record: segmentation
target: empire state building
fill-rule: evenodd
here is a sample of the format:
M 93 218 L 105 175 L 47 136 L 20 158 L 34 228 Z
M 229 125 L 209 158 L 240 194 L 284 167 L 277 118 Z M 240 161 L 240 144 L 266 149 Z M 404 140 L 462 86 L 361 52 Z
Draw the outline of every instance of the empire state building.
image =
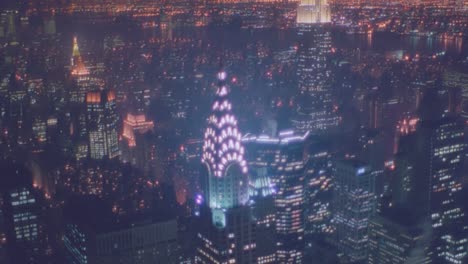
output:
M 331 71 L 328 59 L 331 49 L 331 37 L 329 29 L 331 18 L 330 7 L 326 0 L 302 0 L 299 5 L 297 11 L 297 20 L 299 44 L 298 53 L 298 63 L 297 70 L 299 94 L 298 99 L 298 106 L 296 110 L 296 115 L 292 121 L 294 127 L 301 132 L 306 132 L 319 133 L 337 126 L 339 122 L 339 118 L 334 111 L 332 99 L 331 82 Z

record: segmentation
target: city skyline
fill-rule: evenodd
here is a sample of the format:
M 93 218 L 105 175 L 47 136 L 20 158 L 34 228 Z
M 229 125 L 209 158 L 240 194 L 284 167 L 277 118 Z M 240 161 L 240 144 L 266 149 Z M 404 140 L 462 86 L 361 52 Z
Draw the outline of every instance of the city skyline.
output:
M 468 113 L 468 1 L 454 1 L 224 0 L 155 0 L 17 1 L 7 0 L 0 2 L 0 264 L 103 264 L 107 263 L 158 264 L 301 264 L 402 264 L 407 263 L 462 264 L 468 262 L 468 188 Z

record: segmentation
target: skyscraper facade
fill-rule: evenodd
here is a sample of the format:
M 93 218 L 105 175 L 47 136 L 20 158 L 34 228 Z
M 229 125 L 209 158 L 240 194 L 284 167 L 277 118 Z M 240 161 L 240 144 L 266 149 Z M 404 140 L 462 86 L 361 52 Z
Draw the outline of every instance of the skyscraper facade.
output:
M 73 102 L 80 102 L 80 103 L 84 102 L 86 93 L 92 89 L 91 86 L 92 86 L 90 72 L 88 68 L 85 65 L 79 49 L 78 41 L 77 37 L 73 37 L 73 46 L 71 59 L 70 63 L 71 75 L 73 82 L 74 80 L 75 87 L 70 92 L 70 101 Z
M 89 92 L 86 95 L 86 108 L 87 118 L 86 118 L 89 141 L 89 147 L 90 157 L 93 159 L 101 159 L 105 157 L 111 159 L 120 155 L 118 137 L 118 120 L 119 120 L 116 108 L 116 100 L 114 91 L 104 90 L 103 91 Z
M 376 205 L 376 197 L 374 192 L 375 186 L 375 182 L 374 175 L 369 165 L 355 160 L 343 160 L 336 163 L 335 178 L 335 194 L 333 200 L 333 206 L 335 211 L 334 220 L 336 231 L 336 239 L 339 250 L 352 262 L 361 261 L 367 259 L 368 239 L 368 226 L 370 218 L 374 214 Z
M 301 263 L 304 259 L 304 243 L 306 194 L 305 189 L 307 160 L 306 147 L 309 133 L 297 134 L 290 130 L 281 131 L 276 137 L 264 135 L 256 136 L 248 135 L 243 138 L 243 142 L 246 144 L 250 170 L 255 170 L 256 176 L 264 181 L 269 188 L 261 188 L 261 195 L 273 196 L 273 215 L 267 214 L 257 222 L 258 226 L 258 237 L 268 238 L 270 236 L 259 234 L 268 228 L 268 225 L 274 225 L 275 240 L 276 248 L 273 260 L 267 250 L 262 250 L 262 246 L 270 241 L 257 241 L 259 258 L 257 263 Z M 261 206 L 256 199 L 255 206 Z M 258 175 L 264 175 L 263 179 Z
M 277 263 L 302 263 L 304 254 L 304 236 L 305 228 L 304 223 L 305 189 L 305 174 L 307 159 L 305 152 L 305 143 L 309 133 L 307 133 L 303 136 L 299 136 L 291 137 L 283 141 L 279 152 L 275 158 L 278 162 L 275 181 L 277 193 L 275 195 L 277 249 L 276 252 L 276 259 Z
M 432 263 L 428 254 L 430 238 L 429 226 L 425 225 L 419 224 L 416 219 L 412 216 L 410 211 L 401 209 L 392 209 L 381 215 L 377 215 L 371 218 L 369 222 L 369 253 L 367 263 L 374 264 L 397 264 L 412 263 L 417 264 Z
M 225 71 L 220 71 L 217 76 L 217 88 L 215 101 L 212 107 L 212 113 L 208 119 L 208 126 L 205 132 L 204 139 L 202 161 L 206 168 L 207 182 L 205 193 L 208 207 L 202 214 L 202 229 L 199 233 L 200 245 L 197 250 L 196 263 L 255 263 L 255 255 L 254 228 L 250 209 L 248 205 L 249 195 L 249 180 L 247 172 L 247 164 L 244 158 L 244 148 L 241 141 L 241 134 L 237 126 L 237 120 L 232 111 L 232 104 L 228 98 L 229 88 L 225 82 L 227 75 Z
M 24 254 L 20 256 L 19 255 L 15 256 L 16 260 L 20 263 L 24 260 L 24 263 L 34 263 L 38 261 L 44 249 L 41 243 L 43 233 L 41 220 L 40 207 L 34 195 L 29 188 L 23 187 L 10 190 L 8 199 L 11 207 L 11 219 L 13 224 L 12 227 L 13 233 L 11 239 L 12 239 L 17 250 L 23 250 Z
M 464 213 L 463 207 L 460 201 L 460 197 L 462 189 L 462 182 L 463 164 L 465 149 L 464 122 L 459 116 L 446 116 L 442 118 L 434 120 L 423 120 L 419 129 L 422 144 L 420 155 L 421 159 L 419 163 L 421 167 L 417 170 L 418 175 L 423 175 L 419 181 L 429 187 L 424 193 L 427 198 L 428 203 L 426 207 L 429 211 L 429 215 L 432 221 L 434 248 L 434 256 L 445 261 L 452 259 L 451 247 L 456 239 L 456 235 L 464 230 Z M 465 241 L 465 248 L 468 242 Z M 466 259 L 466 254 L 462 257 Z
M 298 131 L 305 132 L 305 131 L 318 132 L 329 129 L 338 125 L 339 119 L 334 110 L 331 87 L 331 77 L 332 75 L 328 57 L 331 52 L 331 36 L 328 28 L 331 22 L 330 7 L 326 0 L 304 0 L 300 2 L 297 11 L 297 22 L 299 43 L 297 72 L 299 93 L 298 98 L 298 104 L 296 116 L 292 121 L 293 125 Z

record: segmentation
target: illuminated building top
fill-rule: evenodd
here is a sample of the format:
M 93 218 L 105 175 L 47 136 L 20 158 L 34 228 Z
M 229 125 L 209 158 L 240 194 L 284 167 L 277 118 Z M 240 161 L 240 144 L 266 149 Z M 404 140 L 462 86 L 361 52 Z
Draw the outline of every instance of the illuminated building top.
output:
M 327 23 L 331 22 L 331 14 L 330 7 L 326 0 L 301 0 L 298 7 L 297 12 L 297 24 L 310 24 Z
M 103 93 L 99 91 L 95 91 L 97 92 L 88 92 L 86 95 L 86 102 L 89 104 L 99 104 L 102 102 L 103 104 L 106 100 L 107 102 L 115 100 L 115 93 L 112 91 L 108 91 Z
M 241 141 L 241 134 L 237 126 L 237 120 L 232 111 L 232 107 L 231 103 L 228 99 L 229 89 L 225 82 L 227 76 L 225 71 L 220 71 L 217 76 L 218 82 L 215 101 L 212 107 L 212 113 L 209 117 L 208 121 L 208 125 L 204 135 L 204 142 L 202 150 L 202 163 L 206 165 L 208 172 L 209 181 L 208 198 L 209 205 L 213 212 L 213 222 L 220 226 L 224 226 L 225 222 L 224 210 L 234 207 L 246 204 L 248 200 L 249 196 L 248 190 L 249 186 L 247 171 L 247 165 L 244 155 L 244 148 Z
M 74 37 L 73 42 L 72 60 L 71 61 L 72 70 L 71 74 L 75 76 L 89 75 L 89 71 L 85 66 L 80 53 L 77 38 L 78 37 Z
M 211 175 L 218 177 L 224 176 L 228 167 L 234 164 L 238 164 L 241 168 L 243 173 L 247 172 L 246 162 L 244 158 L 244 148 L 241 144 L 241 134 L 237 127 L 237 120 L 231 111 L 232 106 L 227 97 L 230 89 L 225 85 L 226 73 L 222 71 L 217 75 L 219 85 L 216 94 L 216 99 L 212 107 L 212 113 L 208 120 L 208 127 L 205 132 L 204 139 L 203 153 L 202 162 L 206 164 L 209 168 Z
M 128 140 L 128 143 L 130 147 L 134 147 L 136 146 L 136 142 L 135 133 L 137 132 L 142 134 L 153 129 L 154 125 L 153 121 L 149 121 L 147 120 L 145 115 L 143 114 L 135 115 L 131 114 L 127 114 L 127 116 L 125 120 L 124 119 L 123 134 L 122 136 Z

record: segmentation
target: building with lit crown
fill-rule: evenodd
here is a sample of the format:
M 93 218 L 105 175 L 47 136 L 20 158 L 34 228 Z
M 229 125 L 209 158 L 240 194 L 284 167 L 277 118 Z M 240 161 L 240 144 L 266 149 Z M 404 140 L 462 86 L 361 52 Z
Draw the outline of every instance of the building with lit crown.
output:
M 119 120 L 116 108 L 116 100 L 114 91 L 104 90 L 103 91 L 89 92 L 86 95 L 86 120 L 88 135 L 89 151 L 91 159 L 101 159 L 105 157 L 112 159 L 120 155 L 118 137 L 118 120 Z
M 330 7 L 326 0 L 304 0 L 300 2 L 297 11 L 297 21 L 299 44 L 297 53 L 298 59 L 297 71 L 298 85 L 299 90 L 297 112 L 292 121 L 292 125 L 300 132 L 310 131 L 316 133 L 337 126 L 340 120 L 335 111 L 332 99 L 331 82 L 332 75 L 328 59 L 331 49 L 331 36 L 328 28 L 331 21 Z

